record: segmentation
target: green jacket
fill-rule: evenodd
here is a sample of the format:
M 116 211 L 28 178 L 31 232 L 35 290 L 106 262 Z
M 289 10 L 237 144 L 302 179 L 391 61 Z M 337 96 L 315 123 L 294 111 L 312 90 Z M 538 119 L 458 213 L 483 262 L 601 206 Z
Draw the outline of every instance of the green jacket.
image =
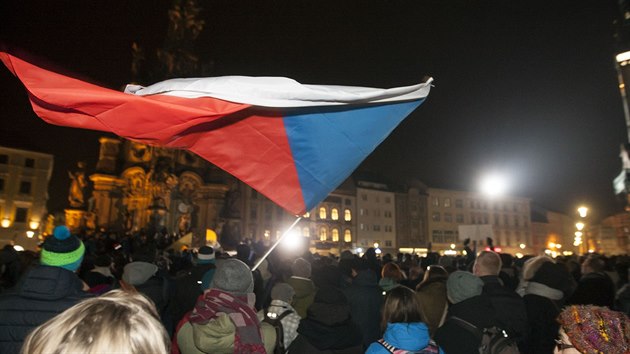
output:
M 314 299 L 317 289 L 311 279 L 292 276 L 286 281 L 295 291 L 294 299 L 292 305 L 298 314 L 302 318 L 306 317 L 308 307 L 313 303 Z

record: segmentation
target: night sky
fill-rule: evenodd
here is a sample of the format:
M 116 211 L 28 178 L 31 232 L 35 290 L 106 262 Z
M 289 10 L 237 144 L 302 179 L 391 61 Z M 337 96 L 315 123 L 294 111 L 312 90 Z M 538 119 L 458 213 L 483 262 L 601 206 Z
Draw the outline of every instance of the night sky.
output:
M 512 185 L 510 194 L 530 198 L 543 207 L 573 215 L 578 203 L 588 203 L 596 217 L 604 217 L 622 209 L 613 194 L 612 180 L 620 171 L 619 144 L 628 141 L 613 59 L 615 52 L 613 18 L 618 14 L 615 0 L 533 0 L 525 2 L 498 0 L 444 0 L 242 1 L 201 1 L 206 26 L 197 46 L 199 55 L 212 64 L 212 75 L 288 76 L 303 83 L 387 87 L 417 84 L 426 74 L 435 78 L 434 87 L 427 101 L 400 125 L 388 139 L 362 164 L 361 169 L 377 172 L 393 180 L 416 178 L 433 187 L 475 191 L 478 179 L 485 171 L 496 170 L 508 176 Z M 0 2 L 0 40 L 25 49 L 65 73 L 109 88 L 120 89 L 131 80 L 131 43 L 135 41 L 146 47 L 160 46 L 165 36 L 170 0 L 98 1 L 4 1 Z M 67 172 L 77 160 L 85 160 L 92 169 L 98 155 L 98 138 L 104 133 L 51 126 L 34 116 L 22 85 L 4 68 L 0 68 L 0 145 L 53 153 L 56 161 L 50 193 L 51 212 L 65 207 L 68 184 Z

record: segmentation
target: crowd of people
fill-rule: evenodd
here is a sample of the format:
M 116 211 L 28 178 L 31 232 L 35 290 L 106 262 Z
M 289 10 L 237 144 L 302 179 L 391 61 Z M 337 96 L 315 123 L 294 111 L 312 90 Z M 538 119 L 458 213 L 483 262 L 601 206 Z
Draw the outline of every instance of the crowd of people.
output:
M 166 250 L 155 240 L 139 237 L 122 241 L 108 235 L 98 240 L 79 238 L 61 225 L 43 242 L 40 252 L 17 252 L 9 245 L 0 251 L 0 353 L 298 353 L 426 353 L 469 354 L 499 350 L 488 343 L 502 342 L 503 353 L 630 353 L 630 284 L 628 280 L 629 258 L 597 255 L 562 257 L 532 256 L 516 259 L 510 255 L 487 250 L 475 251 L 465 242 L 466 256 L 441 256 L 430 252 L 426 257 L 404 254 L 378 256 L 372 247 L 360 256 L 344 250 L 338 257 L 304 253 L 294 258 L 276 250 L 259 263 L 266 249 L 258 244 L 239 244 L 233 254 L 206 245 L 196 250 Z

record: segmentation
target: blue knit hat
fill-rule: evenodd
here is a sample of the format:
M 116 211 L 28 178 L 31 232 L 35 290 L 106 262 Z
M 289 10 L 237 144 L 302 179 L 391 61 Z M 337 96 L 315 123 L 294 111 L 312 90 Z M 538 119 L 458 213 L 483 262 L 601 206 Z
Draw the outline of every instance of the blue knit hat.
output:
M 65 226 L 56 226 L 53 232 L 53 235 L 48 237 L 43 243 L 39 262 L 43 265 L 60 267 L 71 271 L 75 271 L 80 267 L 85 251 L 84 243 L 75 236 L 71 234 L 69 229 Z

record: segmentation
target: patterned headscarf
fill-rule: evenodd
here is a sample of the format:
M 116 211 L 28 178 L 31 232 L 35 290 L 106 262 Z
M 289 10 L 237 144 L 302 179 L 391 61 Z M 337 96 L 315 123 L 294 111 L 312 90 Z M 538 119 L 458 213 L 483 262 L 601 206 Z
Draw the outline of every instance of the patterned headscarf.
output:
M 558 319 L 562 328 L 576 349 L 582 353 L 591 354 L 613 354 L 630 353 L 630 321 L 627 315 L 623 313 L 611 310 L 605 307 L 601 307 L 589 305 L 573 305 L 565 308 L 561 313 Z

